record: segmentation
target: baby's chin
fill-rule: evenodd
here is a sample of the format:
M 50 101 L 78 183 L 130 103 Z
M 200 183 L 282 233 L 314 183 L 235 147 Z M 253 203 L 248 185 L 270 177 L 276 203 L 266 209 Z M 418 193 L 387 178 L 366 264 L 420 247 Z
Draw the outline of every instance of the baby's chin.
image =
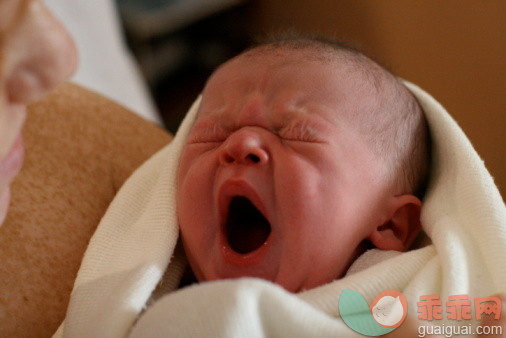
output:
M 281 285 L 287 283 L 282 283 L 278 279 L 277 274 L 270 273 L 260 269 L 257 270 L 253 269 L 248 269 L 247 271 L 243 271 L 236 269 L 228 269 L 210 270 L 209 268 L 207 272 L 201 273 L 195 273 L 196 279 L 200 282 L 204 282 L 222 280 L 236 279 L 245 278 L 256 278 L 271 282 L 280 285 L 284 287 L 290 285 Z
M 200 283 L 213 281 L 246 278 L 256 278 L 273 283 L 292 293 L 297 293 L 313 289 L 331 282 L 335 280 L 335 278 L 316 276 L 311 276 L 314 278 L 307 278 L 307 276 L 297 275 L 297 271 L 285 274 L 279 273 L 277 266 L 274 272 L 262 269 L 250 269 L 246 271 L 233 270 L 227 271 L 207 271 L 204 273 L 197 269 L 193 269 L 196 281 Z

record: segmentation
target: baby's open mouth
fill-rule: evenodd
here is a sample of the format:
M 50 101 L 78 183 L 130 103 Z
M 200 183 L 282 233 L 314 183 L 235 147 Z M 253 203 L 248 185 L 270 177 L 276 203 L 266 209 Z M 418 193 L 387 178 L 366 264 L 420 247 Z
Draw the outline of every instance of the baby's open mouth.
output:
M 225 229 L 228 243 L 232 250 L 240 254 L 247 254 L 254 251 L 262 246 L 267 240 L 271 232 L 271 226 L 269 222 L 265 217 L 254 205 L 248 198 L 241 196 L 234 196 L 230 202 Z

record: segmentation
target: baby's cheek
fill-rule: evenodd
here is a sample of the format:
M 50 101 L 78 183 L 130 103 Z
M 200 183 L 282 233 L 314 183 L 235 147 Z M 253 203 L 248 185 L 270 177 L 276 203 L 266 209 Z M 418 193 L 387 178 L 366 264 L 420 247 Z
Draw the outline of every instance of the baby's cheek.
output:
M 210 212 L 209 208 L 212 201 L 213 182 L 213 178 L 212 170 L 209 165 L 201 156 L 195 156 L 190 151 L 185 151 L 182 156 L 180 166 L 178 171 L 177 190 L 177 205 L 178 217 L 185 227 L 192 226 L 200 223 L 205 215 Z
M 194 160 L 193 159 L 195 156 L 188 148 L 187 144 L 183 149 L 182 152 L 178 169 L 178 184 L 188 171 L 189 167 Z
M 192 160 L 191 156 L 186 149 L 183 149 L 183 154 L 182 152 L 180 163 L 177 174 L 177 209 L 179 221 L 184 220 L 187 216 L 185 212 L 187 208 L 188 200 L 187 200 L 190 195 L 191 190 L 192 186 L 188 183 L 191 182 L 190 171 Z

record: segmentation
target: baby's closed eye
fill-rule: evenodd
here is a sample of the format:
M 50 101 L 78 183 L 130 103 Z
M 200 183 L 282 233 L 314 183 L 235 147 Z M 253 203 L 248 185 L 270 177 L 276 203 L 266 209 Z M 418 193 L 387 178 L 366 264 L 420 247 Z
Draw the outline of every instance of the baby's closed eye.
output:
M 189 135 L 188 140 L 188 144 L 211 143 L 221 143 L 226 139 L 228 135 L 227 131 L 222 128 L 218 123 L 210 123 L 208 122 L 195 125 Z
M 323 142 L 322 139 L 321 133 L 317 127 L 310 122 L 306 120 L 299 120 L 290 123 L 284 127 L 279 130 L 279 135 L 283 140 L 290 141 L 317 143 Z

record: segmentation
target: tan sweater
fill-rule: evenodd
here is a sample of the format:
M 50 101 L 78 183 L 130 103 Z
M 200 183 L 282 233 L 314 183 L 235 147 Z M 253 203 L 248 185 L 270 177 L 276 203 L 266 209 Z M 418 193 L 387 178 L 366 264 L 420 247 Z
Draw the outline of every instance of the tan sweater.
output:
M 12 204 L 6 221 L 0 229 L 0 337 L 51 336 L 63 320 L 76 274 L 88 242 L 106 209 L 120 187 L 133 170 L 159 149 L 170 141 L 171 136 L 159 127 L 142 119 L 111 101 L 74 85 L 66 84 L 39 102 L 29 107 L 28 119 L 23 133 L 26 146 L 26 158 L 24 166 L 12 187 Z

